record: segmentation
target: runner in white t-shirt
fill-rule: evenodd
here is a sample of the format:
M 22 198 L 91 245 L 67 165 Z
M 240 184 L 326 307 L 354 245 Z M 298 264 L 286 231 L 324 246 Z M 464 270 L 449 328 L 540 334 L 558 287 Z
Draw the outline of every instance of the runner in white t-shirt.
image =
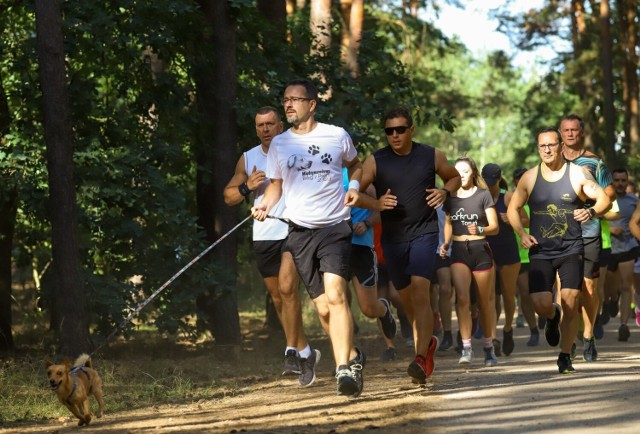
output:
M 260 221 L 265 220 L 282 196 L 286 204 L 285 216 L 291 223 L 285 248 L 291 252 L 298 271 L 317 308 L 321 322 L 331 339 L 335 361 L 338 394 L 353 397 L 359 396 L 363 387 L 362 370 L 365 359 L 364 355 L 353 347 L 353 325 L 346 293 L 350 271 L 349 266 L 352 233 L 349 207 L 357 195 L 362 167 L 349 134 L 342 128 L 317 122 L 314 117 L 318 101 L 317 88 L 308 80 L 296 80 L 286 84 L 283 100 L 287 121 L 293 126 L 289 130 L 274 138 L 268 156 L 266 175 L 271 181 L 261 202 L 252 208 L 253 216 Z M 313 371 L 317 360 L 317 352 L 302 360 L 302 373 Z M 348 168 L 350 182 L 348 192 L 344 191 L 341 172 L 343 166 Z
M 265 221 L 255 221 L 253 225 L 253 243 L 258 269 L 271 296 L 286 337 L 286 344 L 283 374 L 298 374 L 300 385 L 307 386 L 313 382 L 314 377 L 302 374 L 300 353 L 310 354 L 311 350 L 305 337 L 302 324 L 301 307 L 298 290 L 299 280 L 291 254 L 283 250 L 288 231 L 288 225 L 277 219 L 269 219 Z M 258 109 L 255 119 L 256 132 L 261 143 L 243 154 L 238 160 L 234 174 L 224 190 L 225 203 L 230 206 L 237 205 L 247 198 L 252 198 L 254 204 L 260 203 L 270 179 L 265 176 L 267 156 L 273 138 L 282 132 L 283 126 L 277 108 L 267 106 Z M 284 210 L 284 201 L 279 201 L 272 210 L 272 216 L 282 217 Z

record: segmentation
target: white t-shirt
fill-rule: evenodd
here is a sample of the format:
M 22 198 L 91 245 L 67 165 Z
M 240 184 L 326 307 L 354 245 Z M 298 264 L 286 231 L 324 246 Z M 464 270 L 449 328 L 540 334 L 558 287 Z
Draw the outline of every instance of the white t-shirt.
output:
M 295 134 L 290 129 L 272 139 L 267 159 L 266 177 L 283 180 L 283 194 L 286 206 L 285 216 L 298 225 L 314 229 L 330 226 L 350 218 L 350 209 L 344 205 L 345 192 L 342 181 L 342 173 L 343 161 L 351 161 L 357 157 L 357 152 L 349 135 L 343 128 L 322 123 L 318 123 L 314 130 L 305 134 Z
M 288 225 L 280 220 L 269 218 L 261 222 L 254 219 L 253 226 L 253 241 L 262 241 L 281 240 L 286 238 L 288 233 Z M 261 144 L 244 153 L 245 170 L 248 176 L 252 173 L 254 165 L 257 170 L 266 171 L 267 161 L 267 155 L 263 150 Z M 258 204 L 262 201 L 265 190 L 269 183 L 269 177 L 261 187 L 254 191 L 254 205 Z M 270 210 L 270 215 L 277 217 L 283 217 L 285 205 L 282 199 Z

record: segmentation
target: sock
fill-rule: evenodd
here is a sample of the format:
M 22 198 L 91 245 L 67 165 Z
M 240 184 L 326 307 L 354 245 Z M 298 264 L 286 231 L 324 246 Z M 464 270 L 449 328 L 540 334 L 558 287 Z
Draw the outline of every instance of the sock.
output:
M 462 340 L 463 348 L 471 348 L 471 339 L 464 339 Z
M 301 351 L 299 351 L 299 354 L 300 358 L 305 359 L 311 356 L 311 350 L 312 352 L 310 345 L 308 345 Z
M 337 372 L 341 370 L 349 370 L 349 366 L 347 365 L 339 365 L 336 370 L 336 372 Z
M 532 327 L 534 328 L 530 328 L 530 333 L 533 334 L 539 334 L 539 331 L 537 327 Z
M 562 353 L 562 352 L 558 355 L 561 357 L 565 358 L 569 358 L 570 356 L 570 354 L 568 353 Z
M 493 346 L 493 341 L 491 337 L 485 337 L 483 338 L 484 348 L 492 348 Z
M 285 357 L 286 355 L 289 350 L 293 350 L 298 356 L 298 352 L 297 349 L 295 347 L 287 346 L 285 349 Z

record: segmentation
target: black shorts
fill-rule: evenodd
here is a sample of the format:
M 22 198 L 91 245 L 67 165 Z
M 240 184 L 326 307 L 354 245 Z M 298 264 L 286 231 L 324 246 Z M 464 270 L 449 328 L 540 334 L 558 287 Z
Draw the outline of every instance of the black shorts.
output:
M 350 265 L 352 231 L 351 226 L 346 220 L 335 225 L 324 228 L 311 229 L 290 225 L 289 233 L 286 242 L 286 250 L 291 252 L 296 268 L 312 300 L 324 293 L 323 274 L 327 272 L 341 276 L 347 281 L 350 277 Z
M 600 250 L 599 261 L 600 268 L 607 267 L 608 267 L 611 261 L 611 255 L 612 257 L 611 248 L 604 248 Z
M 350 264 L 352 277 L 355 276 L 363 287 L 373 287 L 377 285 L 378 277 L 378 271 L 376 255 L 373 248 L 361 245 L 353 244 L 352 248 Z
M 467 266 L 471 272 L 490 270 L 493 266 L 493 256 L 488 242 L 484 239 L 478 239 L 480 240 L 457 241 L 453 241 L 452 245 L 451 262 L 452 264 L 463 264 Z
M 556 272 L 560 279 L 561 289 L 574 289 L 581 290 L 583 283 L 583 273 L 584 261 L 582 255 L 574 254 L 559 258 L 549 259 L 530 259 L 529 278 L 529 293 L 549 292 L 553 292 L 553 286 L 556 280 Z
M 285 243 L 285 239 L 281 240 L 257 241 L 253 242 L 257 267 L 259 272 L 263 278 L 278 276 L 281 263 L 281 258 Z
M 640 247 L 636 247 L 626 252 L 612 254 L 608 265 L 608 271 L 616 271 L 620 263 L 631 261 L 635 261 L 638 257 L 640 252 Z
M 384 252 L 385 262 L 390 278 L 397 290 L 401 290 L 409 286 L 411 282 L 411 276 L 419 276 L 427 279 L 431 281 L 435 273 L 435 253 L 439 240 L 439 232 L 435 232 L 422 235 L 410 241 L 402 242 L 383 242 L 382 248 Z
M 592 238 L 583 238 L 584 248 L 584 267 L 583 269 L 584 277 L 590 279 L 598 279 L 600 267 L 599 263 L 601 247 L 601 237 L 594 237 Z

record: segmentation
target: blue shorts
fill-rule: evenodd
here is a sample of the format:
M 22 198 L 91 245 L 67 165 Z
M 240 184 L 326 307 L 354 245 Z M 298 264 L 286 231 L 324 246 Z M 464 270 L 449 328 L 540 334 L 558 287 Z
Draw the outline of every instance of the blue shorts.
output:
M 439 232 L 435 232 L 422 235 L 410 241 L 404 242 L 383 242 L 382 245 L 384 253 L 385 263 L 388 270 L 390 278 L 396 288 L 400 290 L 409 286 L 411 282 L 411 276 L 418 276 L 423 277 L 431 281 L 433 278 L 435 270 L 435 260 L 436 256 L 433 253 L 437 248 L 439 241 Z

